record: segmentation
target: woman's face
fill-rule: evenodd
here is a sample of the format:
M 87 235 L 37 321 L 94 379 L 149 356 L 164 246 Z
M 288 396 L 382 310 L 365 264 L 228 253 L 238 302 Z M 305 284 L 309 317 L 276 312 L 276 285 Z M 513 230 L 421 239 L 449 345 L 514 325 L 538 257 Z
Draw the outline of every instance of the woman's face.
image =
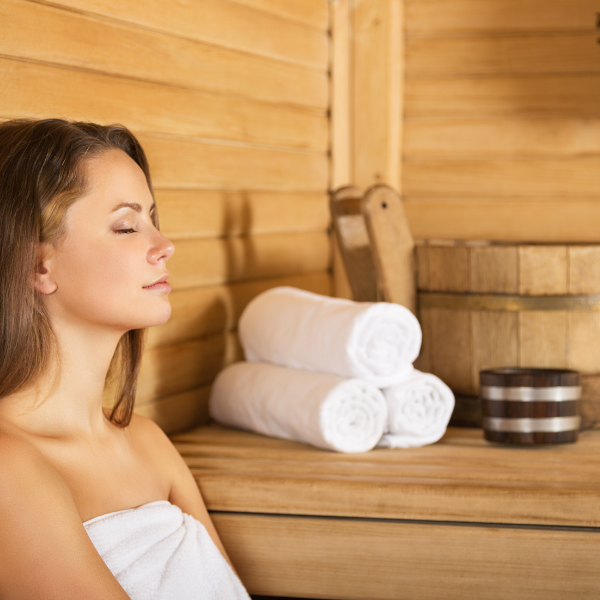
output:
M 57 318 L 75 319 L 122 332 L 162 324 L 170 318 L 171 308 L 168 298 L 170 284 L 148 288 L 154 282 L 168 274 L 166 263 L 174 251 L 174 245 L 156 229 L 152 222 L 153 200 L 142 170 L 124 151 L 113 149 L 87 161 L 85 166 L 89 192 L 70 207 L 65 215 L 67 235 L 57 249 L 53 249 L 46 264 L 49 268 L 48 279 L 54 291 L 45 291 L 47 305 L 51 315 Z

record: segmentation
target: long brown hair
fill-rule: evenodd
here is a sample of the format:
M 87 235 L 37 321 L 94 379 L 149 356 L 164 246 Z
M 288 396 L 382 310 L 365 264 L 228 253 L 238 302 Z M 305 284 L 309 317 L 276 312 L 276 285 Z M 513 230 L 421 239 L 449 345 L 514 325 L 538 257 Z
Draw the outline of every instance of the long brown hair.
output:
M 111 149 L 120 149 L 129 155 L 140 167 L 144 173 L 151 193 L 154 197 L 147 159 L 139 142 L 125 126 L 108 125 L 52 119 L 37 120 L 19 119 L 0 123 L 0 398 L 19 391 L 34 383 L 50 366 L 51 360 L 57 360 L 57 344 L 41 294 L 33 285 L 38 263 L 38 244 L 46 241 L 56 248 L 65 237 L 65 216 L 69 207 L 85 193 L 87 187 L 82 166 L 84 161 Z M 115 399 L 110 416 L 111 421 L 123 428 L 129 424 L 133 409 L 146 329 L 136 329 L 126 332 L 120 339 L 105 379 L 115 383 Z M 154 210 L 153 224 L 159 228 L 157 212 Z

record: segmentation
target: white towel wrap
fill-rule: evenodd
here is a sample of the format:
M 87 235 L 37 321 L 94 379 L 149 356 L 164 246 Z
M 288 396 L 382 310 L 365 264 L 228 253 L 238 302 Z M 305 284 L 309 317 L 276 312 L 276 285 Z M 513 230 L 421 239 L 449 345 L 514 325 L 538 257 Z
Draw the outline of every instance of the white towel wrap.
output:
M 294 368 L 334 374 L 346 378 L 359 378 L 374 384 L 381 388 L 393 385 L 404 377 L 419 353 L 422 339 L 422 333 L 417 319 L 406 307 L 389 303 L 361 303 L 320 295 L 290 287 L 278 287 L 264 292 L 252 300 L 241 316 L 238 330 L 247 361 L 262 361 Z
M 201 523 L 168 501 L 155 501 L 136 508 L 111 513 L 91 519 L 83 524 L 93 544 L 113 574 L 132 600 L 249 600 L 249 595 Z
M 384 390 L 389 409 L 388 426 L 388 431 L 377 446 L 384 447 L 401 448 L 416 447 L 437 442 L 445 432 L 455 404 L 454 395 L 448 386 L 437 377 L 433 375 L 414 370 L 404 381 Z
M 363 381 L 343 379 L 337 376 L 298 370 L 262 363 L 239 362 L 229 366 L 220 372 L 213 385 L 209 402 L 209 414 L 216 420 L 227 425 L 249 430 L 266 435 L 309 443 L 317 447 L 344 452 L 363 452 L 372 449 L 383 435 L 387 421 L 387 405 L 382 392 L 373 385 Z

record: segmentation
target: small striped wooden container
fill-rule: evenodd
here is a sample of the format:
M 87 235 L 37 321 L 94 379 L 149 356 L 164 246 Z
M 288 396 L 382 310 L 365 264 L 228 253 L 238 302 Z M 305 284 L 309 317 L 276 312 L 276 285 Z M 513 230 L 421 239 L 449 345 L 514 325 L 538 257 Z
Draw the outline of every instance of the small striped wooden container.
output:
M 576 442 L 581 420 L 579 407 L 581 395 L 580 379 L 578 371 L 555 369 L 536 369 L 503 368 L 480 371 L 480 392 L 482 403 L 484 437 L 487 441 L 528 445 Z

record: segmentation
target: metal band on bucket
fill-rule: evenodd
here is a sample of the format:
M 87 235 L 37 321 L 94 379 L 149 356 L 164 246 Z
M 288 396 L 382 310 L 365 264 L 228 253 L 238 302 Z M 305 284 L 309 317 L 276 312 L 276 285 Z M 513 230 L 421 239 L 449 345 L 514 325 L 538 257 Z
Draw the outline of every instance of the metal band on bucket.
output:
M 443 292 L 427 292 L 419 291 L 418 296 L 418 301 L 420 308 L 438 308 L 458 310 L 472 310 L 481 311 L 485 310 L 506 311 L 572 310 L 595 311 L 600 310 L 600 294 L 561 296 L 527 296 L 504 294 L 470 294 Z
M 565 417 L 541 418 L 509 418 L 483 417 L 483 428 L 492 431 L 522 433 L 544 432 L 553 433 L 578 430 L 580 426 L 581 420 L 581 416 L 569 416 Z
M 581 399 L 581 386 L 532 387 L 512 387 L 490 386 L 481 386 L 481 396 L 484 400 L 501 401 L 521 401 L 525 402 L 536 401 L 544 401 L 559 402 L 577 400 Z

